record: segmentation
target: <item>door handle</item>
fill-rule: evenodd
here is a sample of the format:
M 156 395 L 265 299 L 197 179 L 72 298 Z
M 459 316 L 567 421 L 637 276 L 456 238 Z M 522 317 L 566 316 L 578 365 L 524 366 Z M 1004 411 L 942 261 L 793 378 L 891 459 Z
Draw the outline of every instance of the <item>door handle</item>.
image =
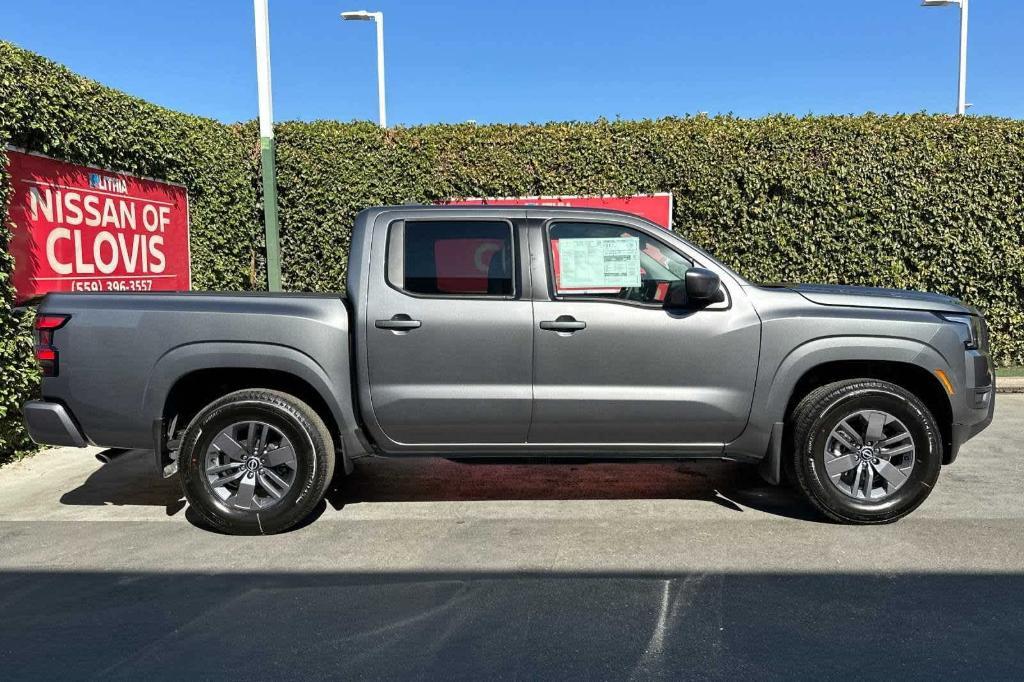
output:
M 412 319 L 407 314 L 397 314 L 388 319 L 380 319 L 375 321 L 375 327 L 381 329 L 385 329 L 402 332 L 407 332 L 421 327 L 421 321 Z
M 541 321 L 539 326 L 543 330 L 572 333 L 586 328 L 586 322 L 582 321 L 578 321 L 570 315 L 561 315 L 553 321 Z

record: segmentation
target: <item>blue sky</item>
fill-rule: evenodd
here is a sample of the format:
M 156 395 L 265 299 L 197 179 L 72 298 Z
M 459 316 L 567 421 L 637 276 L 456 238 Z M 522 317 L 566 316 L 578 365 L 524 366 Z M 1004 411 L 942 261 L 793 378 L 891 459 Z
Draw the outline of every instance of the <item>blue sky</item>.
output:
M 922 8 L 917 0 L 685 0 L 676 2 L 519 0 L 515 2 L 457 1 L 270 0 L 275 113 L 277 119 L 376 119 L 375 34 L 371 23 L 339 21 L 338 12 L 353 8 L 385 11 L 389 118 L 392 125 L 476 120 L 482 123 L 655 117 L 710 112 L 750 117 L 779 112 L 798 114 L 949 111 L 955 102 L 958 11 L 954 8 Z M 109 0 L 11 1 L 4 6 L 0 37 L 47 56 L 101 82 L 171 108 L 230 121 L 255 118 L 256 99 L 252 5 L 248 0 L 178 0 L 129 2 Z M 968 101 L 975 103 L 972 113 L 1024 118 L 1024 2 L 1013 0 L 973 0 L 971 11 Z

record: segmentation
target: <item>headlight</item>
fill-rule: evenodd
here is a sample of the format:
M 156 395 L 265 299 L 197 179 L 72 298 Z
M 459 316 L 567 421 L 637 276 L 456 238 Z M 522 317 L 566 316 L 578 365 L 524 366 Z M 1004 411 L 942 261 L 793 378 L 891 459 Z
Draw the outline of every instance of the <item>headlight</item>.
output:
M 966 349 L 971 350 L 975 350 L 979 348 L 979 344 L 983 334 L 982 323 L 980 316 L 948 314 L 941 314 L 940 316 L 947 321 L 959 324 L 964 326 L 967 334 L 967 338 L 964 343 Z

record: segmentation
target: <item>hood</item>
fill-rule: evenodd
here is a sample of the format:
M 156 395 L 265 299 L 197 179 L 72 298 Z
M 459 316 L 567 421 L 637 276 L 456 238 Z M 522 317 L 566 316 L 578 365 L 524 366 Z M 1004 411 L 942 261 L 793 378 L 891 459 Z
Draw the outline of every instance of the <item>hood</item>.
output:
M 811 302 L 822 305 L 929 311 L 965 314 L 980 314 L 977 309 L 966 305 L 956 298 L 936 293 L 858 286 L 811 284 L 782 284 L 777 286 L 786 288 L 798 293 Z

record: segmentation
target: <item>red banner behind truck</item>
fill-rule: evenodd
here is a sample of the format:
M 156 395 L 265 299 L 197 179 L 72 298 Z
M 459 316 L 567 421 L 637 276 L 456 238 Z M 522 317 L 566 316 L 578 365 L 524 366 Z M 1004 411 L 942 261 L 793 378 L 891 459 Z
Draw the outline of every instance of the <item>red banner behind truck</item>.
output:
M 666 229 L 671 229 L 672 196 L 669 192 L 645 195 L 619 196 L 598 195 L 594 196 L 570 196 L 566 195 L 522 197 L 464 198 L 439 202 L 447 205 L 484 206 L 526 206 L 535 205 L 598 208 L 619 210 L 643 217 Z M 477 240 L 448 240 L 443 248 L 438 248 L 435 254 L 435 266 L 438 273 L 437 283 L 448 293 L 457 293 L 460 289 L 474 291 L 487 286 L 490 261 L 496 251 L 500 250 L 500 243 Z M 555 275 L 560 284 L 560 255 L 558 241 L 552 241 Z M 559 290 L 618 291 L 618 289 L 599 289 L 592 287 L 566 287 L 559 285 Z
M 183 186 L 72 164 L 38 155 L 7 150 L 13 192 L 9 212 L 13 235 L 11 250 L 15 259 L 14 285 L 18 302 L 53 291 L 137 291 L 190 289 L 189 219 L 187 190 Z
M 602 195 L 582 196 L 559 195 L 555 196 L 509 197 L 454 199 L 442 203 L 456 205 L 528 206 L 534 205 L 580 207 L 612 209 L 634 214 L 647 219 L 666 229 L 671 229 L 672 209 L 672 193 L 656 193 L 641 195 L 619 196 Z

